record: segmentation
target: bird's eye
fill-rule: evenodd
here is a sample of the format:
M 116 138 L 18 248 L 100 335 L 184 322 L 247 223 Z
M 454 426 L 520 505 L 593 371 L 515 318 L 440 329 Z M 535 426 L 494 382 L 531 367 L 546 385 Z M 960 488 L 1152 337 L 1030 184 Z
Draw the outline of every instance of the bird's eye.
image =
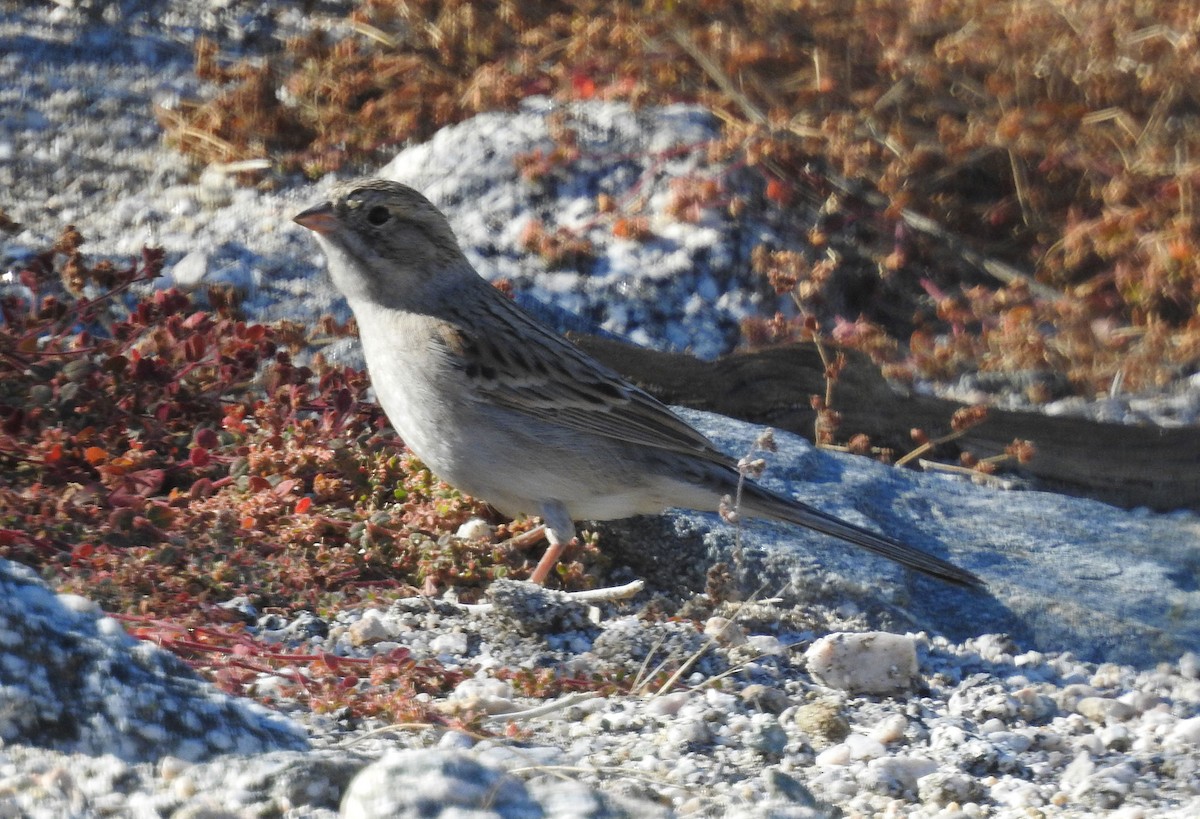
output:
M 371 225 L 380 226 L 386 223 L 389 219 L 391 215 L 389 210 L 383 206 L 374 206 L 367 213 L 367 220 Z

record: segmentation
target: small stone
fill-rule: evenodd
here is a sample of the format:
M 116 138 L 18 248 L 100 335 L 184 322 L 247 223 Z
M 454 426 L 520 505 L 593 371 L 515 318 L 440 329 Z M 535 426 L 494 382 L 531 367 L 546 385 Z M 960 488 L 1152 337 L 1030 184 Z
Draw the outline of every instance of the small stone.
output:
M 902 714 L 892 714 L 880 721 L 869 733 L 870 737 L 885 745 L 893 743 L 903 739 L 908 726 L 908 721 Z
M 539 816 L 542 811 L 519 780 L 499 770 L 484 766 L 464 752 L 422 749 L 390 752 L 378 761 L 364 768 L 350 783 L 341 804 L 341 816 L 363 819 L 380 819 L 384 817 L 461 815 L 482 816 Z
M 881 742 L 863 734 L 851 733 L 846 739 L 844 743 L 848 748 L 852 759 L 865 760 L 874 759 L 886 755 L 886 750 Z
M 450 730 L 443 734 L 437 743 L 437 748 L 445 750 L 465 750 L 473 747 L 476 743 L 476 739 L 469 734 L 460 731 Z
M 864 771 L 859 776 L 860 783 L 874 792 L 896 797 L 902 797 L 907 794 L 916 795 L 918 788 L 918 779 L 937 771 L 937 764 L 931 760 L 921 757 L 901 755 L 893 757 L 877 758 L 871 760 Z
M 794 718 L 796 726 L 809 736 L 815 746 L 841 742 L 850 732 L 850 725 L 843 713 L 840 704 L 831 699 L 822 699 L 798 707 Z
M 707 745 L 713 738 L 707 725 L 701 720 L 684 718 L 672 722 L 667 726 L 665 734 L 667 739 L 673 746 L 678 747 L 692 745 Z
M 817 639 L 805 654 L 809 672 L 827 686 L 854 693 L 875 694 L 897 693 L 911 690 L 919 676 L 915 645 L 910 637 L 883 632 L 837 633 Z
M 1106 722 L 1110 720 L 1123 721 L 1131 719 L 1135 714 L 1135 710 L 1132 706 L 1114 699 L 1093 696 L 1081 698 L 1075 705 L 1075 711 L 1093 721 L 1099 723 Z
M 1058 713 L 1058 706 L 1053 698 L 1032 688 L 1027 687 L 1018 690 L 1013 695 L 1018 704 L 1017 717 L 1031 724 L 1042 724 L 1048 721 Z
M 1122 724 L 1104 726 L 1095 733 L 1108 750 L 1118 752 L 1128 750 L 1132 743 L 1133 736 L 1129 728 Z
M 1058 693 L 1058 698 L 1062 708 L 1069 711 L 1077 711 L 1076 707 L 1079 701 L 1084 698 L 1097 696 L 1097 691 L 1090 686 L 1078 683 L 1072 683 L 1062 688 Z
M 1003 721 L 997 718 L 990 718 L 979 726 L 979 733 L 986 736 L 1003 732 L 1008 731 L 1008 725 Z
M 678 691 L 655 697 L 647 704 L 645 710 L 648 715 L 656 717 L 671 717 L 677 714 L 684 705 L 692 699 L 691 691 Z
M 746 643 L 750 650 L 756 655 L 769 656 L 783 656 L 788 653 L 788 649 L 778 638 L 773 635 L 752 635 L 747 638 Z
M 491 541 L 495 530 L 488 522 L 481 518 L 475 517 L 462 524 L 455 533 L 456 537 L 463 540 L 478 540 Z
M 466 654 L 468 650 L 468 636 L 460 631 L 452 631 L 439 634 L 431 639 L 429 643 L 430 650 L 440 657 L 460 657 Z
M 198 783 L 191 776 L 185 774 L 171 780 L 170 792 L 180 799 L 189 799 L 195 796 L 199 791 Z
M 783 754 L 788 742 L 788 736 L 773 714 L 757 714 L 752 723 L 752 729 L 747 740 L 748 747 L 765 756 L 777 758 Z
M 171 278 L 178 287 L 183 290 L 193 290 L 207 277 L 209 266 L 209 256 L 204 250 L 193 250 L 180 259 L 170 270 Z
M 770 795 L 805 807 L 814 808 L 819 804 L 811 791 L 798 780 L 777 768 L 772 767 L 763 772 L 763 779 Z
M 817 755 L 814 761 L 818 767 L 841 767 L 849 764 L 852 758 L 850 749 L 845 743 L 839 743 L 828 748 Z
M 1200 746 L 1200 716 L 1182 720 L 1174 726 L 1171 732 L 1171 737 L 1177 741 Z
M 503 714 L 517 709 L 513 699 L 513 691 L 510 683 L 485 676 L 477 676 L 462 681 L 449 696 L 447 704 L 455 706 L 455 710 L 482 711 L 489 714 Z
M 975 778 L 959 771 L 935 771 L 918 778 L 917 791 L 922 802 L 944 807 L 954 803 L 976 802 L 981 800 L 986 794 L 984 786 Z
M 102 615 L 102 610 L 98 604 L 90 599 L 79 595 L 67 593 L 61 593 L 57 595 L 58 601 L 67 609 L 76 613 L 97 616 Z
M 159 775 L 163 780 L 170 781 L 181 775 L 185 771 L 194 764 L 172 755 L 167 755 L 160 760 L 158 767 Z
M 364 616 L 347 628 L 347 636 L 353 646 L 369 646 L 390 639 L 392 635 L 379 616 Z
M 712 616 L 705 622 L 704 633 L 714 639 L 719 644 L 723 646 L 736 646 L 745 644 L 747 640 L 746 636 L 742 630 L 734 621 L 718 616 Z
M 1181 675 L 1189 679 L 1200 679 L 1200 656 L 1195 652 L 1189 651 L 1182 655 L 1179 662 L 1179 671 Z
M 741 693 L 741 697 L 744 702 L 764 712 L 779 714 L 791 705 L 791 701 L 787 694 L 780 689 L 760 684 L 752 684 L 745 687 Z

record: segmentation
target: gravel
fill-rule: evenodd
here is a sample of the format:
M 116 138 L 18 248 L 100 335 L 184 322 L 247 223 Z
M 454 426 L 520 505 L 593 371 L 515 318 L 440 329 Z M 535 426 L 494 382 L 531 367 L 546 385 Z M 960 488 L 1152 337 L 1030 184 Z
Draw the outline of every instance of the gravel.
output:
M 795 608 L 785 600 L 717 605 L 706 620 L 646 621 L 637 616 L 637 602 L 587 605 L 527 583 L 497 580 L 489 596 L 498 609 L 539 612 L 536 626 L 498 612 L 417 598 L 339 615 L 284 647 L 348 657 L 384 656 L 404 647 L 416 662 L 436 660 L 465 678 L 438 706 L 448 715 L 483 710 L 490 736 L 439 725 L 397 727 L 311 712 L 264 676 L 259 695 L 291 718 L 215 693 L 178 662 L 161 661 L 156 679 L 108 684 L 112 703 L 153 702 L 178 714 L 220 699 L 223 712 L 248 711 L 273 731 L 279 744 L 197 756 L 198 742 L 176 744 L 160 735 L 157 753 L 126 754 L 128 740 L 147 737 L 145 723 L 109 724 L 106 750 L 85 733 L 74 739 L 31 731 L 14 736 L 9 722 L 0 751 L 0 816 L 215 816 L 368 817 L 413 816 L 593 817 L 685 816 L 820 817 L 843 815 L 964 816 L 1060 816 L 1191 817 L 1200 813 L 1200 660 L 1193 654 L 1146 669 L 1078 661 L 1072 655 L 1022 651 L 1000 634 L 955 643 L 927 633 L 871 634 L 852 616 L 823 636 L 797 629 Z M 497 669 L 554 667 L 584 679 L 625 680 L 607 695 L 571 694 L 548 701 L 518 694 Z M 59 612 L 50 622 L 59 641 L 83 641 L 99 617 L 76 601 L 57 600 L 24 570 L 0 563 L 24 591 L 10 597 L 10 608 L 34 598 Z M 92 645 L 113 666 L 140 649 L 115 630 Z M 6 678 L 0 697 L 6 715 L 25 705 L 12 695 L 23 683 Z M 63 671 L 49 653 L 42 668 L 60 682 L 91 671 Z M 296 723 L 308 729 L 310 750 L 296 750 L 298 739 Z M 209 721 L 206 736 L 237 734 L 227 726 Z M 672 688 L 654 668 L 683 671 Z M 22 669 L 29 679 L 41 676 L 31 653 Z M 160 722 L 176 731 L 179 717 Z

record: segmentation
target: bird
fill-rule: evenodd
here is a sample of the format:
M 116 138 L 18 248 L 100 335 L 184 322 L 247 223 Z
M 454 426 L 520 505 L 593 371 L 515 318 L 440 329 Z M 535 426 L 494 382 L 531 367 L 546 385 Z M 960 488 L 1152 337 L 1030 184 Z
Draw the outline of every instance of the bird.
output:
M 793 523 L 844 540 L 922 573 L 959 586 L 984 587 L 979 576 L 935 556 L 771 490 L 739 473 L 738 463 L 668 407 L 535 319 L 480 275 L 465 256 L 445 215 L 420 192 L 399 182 L 368 177 L 334 185 L 325 199 L 294 216 L 295 222 L 311 231 L 326 257 L 328 274 L 354 314 L 368 371 L 378 402 L 405 445 L 442 480 L 513 518 L 533 514 L 541 517 L 549 546 L 529 579 L 542 585 L 576 535 L 575 521 L 613 520 L 679 508 L 715 511 L 724 497 L 740 492 L 738 515 Z

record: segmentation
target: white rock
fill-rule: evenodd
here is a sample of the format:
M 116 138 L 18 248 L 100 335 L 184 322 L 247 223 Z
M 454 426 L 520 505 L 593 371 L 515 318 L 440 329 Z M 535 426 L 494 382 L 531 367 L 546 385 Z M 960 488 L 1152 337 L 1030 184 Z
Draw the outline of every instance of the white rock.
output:
M 377 616 L 364 616 L 350 626 L 347 630 L 347 635 L 351 644 L 357 646 L 373 645 L 386 640 L 393 636 L 382 620 Z
M 787 649 L 779 639 L 772 635 L 752 635 L 747 638 L 747 643 L 752 650 L 759 655 L 770 656 L 782 656 L 787 653 Z
M 675 748 L 693 744 L 706 744 L 710 741 L 712 736 L 706 724 L 698 719 L 685 718 L 670 722 L 666 728 L 665 734 L 668 742 Z
M 1125 721 L 1135 716 L 1135 709 L 1131 706 L 1118 700 L 1102 697 L 1084 697 L 1076 703 L 1075 708 L 1076 712 L 1095 722 L 1118 721 Z
M 719 616 L 712 616 L 705 622 L 704 633 L 714 639 L 719 644 L 725 646 L 732 646 L 743 645 L 748 641 L 742 629 L 733 621 Z
M 903 739 L 908 725 L 908 720 L 902 714 L 892 714 L 882 720 L 870 731 L 869 736 L 879 742 L 887 745 Z
M 676 715 L 683 706 L 692 698 L 692 693 L 685 691 L 678 691 L 653 698 L 646 706 L 646 714 L 657 717 L 668 717 Z
M 1005 778 L 991 786 L 990 796 L 997 804 L 1016 809 L 1037 807 L 1043 805 L 1045 801 L 1033 783 L 1014 779 L 1010 777 Z
M 190 290 L 198 287 L 208 274 L 209 264 L 209 254 L 203 250 L 198 249 L 185 254 L 170 270 L 170 277 L 175 285 L 184 290 Z
M 1178 741 L 1194 745 L 1200 745 L 1200 716 L 1182 720 L 1176 724 L 1171 733 L 1171 738 Z
M 849 746 L 845 743 L 839 743 L 828 748 L 818 754 L 815 759 L 815 764 L 819 767 L 827 768 L 830 767 L 841 767 L 849 764 L 852 758 Z
M 475 517 L 467 521 L 460 526 L 456 532 L 455 537 L 465 540 L 491 540 L 495 529 L 486 521 L 481 518 Z
M 889 781 L 897 783 L 906 790 L 916 791 L 918 787 L 918 780 L 935 772 L 938 768 L 937 763 L 927 758 L 907 755 L 896 755 L 898 756 L 874 759 L 868 764 L 868 769 L 877 781 Z
M 513 711 L 516 707 L 512 699 L 513 693 L 511 685 L 504 681 L 489 677 L 477 676 L 465 680 L 459 684 L 449 696 L 449 699 L 457 703 L 464 703 L 473 709 L 481 709 L 489 714 L 500 714 Z
M 466 654 L 468 649 L 467 635 L 460 632 L 450 632 L 437 635 L 429 642 L 430 650 L 439 655 L 447 655 L 458 657 Z
M 882 632 L 836 633 L 818 639 L 805 653 L 808 670 L 827 686 L 856 693 L 883 694 L 910 690 L 918 678 L 918 667 L 914 641 L 910 637 Z
M 875 759 L 887 753 L 883 743 L 864 734 L 850 734 L 843 743 L 848 749 L 852 759 L 863 760 Z
M 58 601 L 67 609 L 81 614 L 100 615 L 102 611 L 99 605 L 91 599 L 79 595 L 67 593 L 61 593 L 57 595 Z
M 1181 675 L 1190 679 L 1200 679 L 1200 656 L 1195 652 L 1188 651 L 1179 659 L 1179 670 Z
M 1090 754 L 1085 752 L 1077 755 L 1075 759 L 1065 768 L 1060 781 L 1060 786 L 1065 790 L 1073 791 L 1086 787 L 1087 782 L 1095 771 L 1096 766 Z
M 168 781 L 175 779 L 181 775 L 194 764 L 173 755 L 166 755 L 158 762 L 158 773 L 161 778 Z

